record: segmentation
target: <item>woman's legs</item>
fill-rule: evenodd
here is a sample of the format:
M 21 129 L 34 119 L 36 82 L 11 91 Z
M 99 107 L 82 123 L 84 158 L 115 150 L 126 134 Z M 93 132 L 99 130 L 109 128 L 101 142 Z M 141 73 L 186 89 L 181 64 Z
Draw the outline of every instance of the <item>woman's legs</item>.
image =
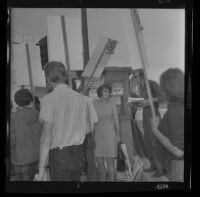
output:
M 115 180 L 115 169 L 114 162 L 114 158 L 106 158 L 106 162 L 108 170 L 108 181 L 110 182 L 114 182 Z
M 155 178 L 158 177 L 165 175 L 164 174 L 164 166 L 162 161 L 158 160 L 157 156 L 154 154 L 153 153 L 153 158 L 155 166 L 156 166 L 156 170 L 154 174 L 151 176 Z
M 101 182 L 105 182 L 106 180 L 106 169 L 104 163 L 104 158 L 100 157 L 96 157 L 97 166 L 99 174 L 99 181 Z

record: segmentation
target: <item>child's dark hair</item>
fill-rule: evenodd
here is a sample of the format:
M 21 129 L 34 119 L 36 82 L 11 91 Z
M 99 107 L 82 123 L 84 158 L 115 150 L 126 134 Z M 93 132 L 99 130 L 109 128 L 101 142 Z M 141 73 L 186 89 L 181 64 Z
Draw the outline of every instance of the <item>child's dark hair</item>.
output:
M 28 89 L 21 89 L 17 91 L 14 96 L 15 103 L 19 106 L 22 107 L 29 105 L 33 100 L 33 97 L 31 93 Z
M 99 86 L 97 90 L 97 94 L 100 99 L 102 95 L 102 91 L 105 89 L 109 90 L 109 93 L 112 93 L 112 87 L 111 86 L 107 84 L 102 84 L 104 85 Z

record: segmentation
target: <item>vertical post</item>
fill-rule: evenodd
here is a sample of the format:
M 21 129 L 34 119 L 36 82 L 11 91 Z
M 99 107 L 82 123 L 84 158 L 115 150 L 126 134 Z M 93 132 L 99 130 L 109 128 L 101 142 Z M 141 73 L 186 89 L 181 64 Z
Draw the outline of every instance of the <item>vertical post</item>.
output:
M 89 48 L 88 33 L 87 19 L 87 15 L 86 8 L 81 8 L 81 15 L 82 27 L 83 43 L 83 53 L 84 63 L 83 67 L 84 69 L 87 64 L 89 60 Z
M 83 66 L 83 70 L 84 70 L 89 60 L 89 45 L 88 34 L 87 17 L 87 13 L 86 8 L 81 8 L 81 18 L 82 28 L 82 32 L 83 48 L 83 59 L 84 63 Z M 87 89 L 86 85 L 87 81 L 86 79 L 82 79 L 82 83 L 84 92 L 86 92 L 86 87 Z
M 71 71 L 70 67 L 69 54 L 67 39 L 67 36 L 65 26 L 65 20 L 64 16 L 61 16 L 61 24 L 63 39 L 64 47 L 65 61 L 68 73 L 68 82 L 70 87 L 72 87 L 72 84 Z
M 153 104 L 152 97 L 150 89 L 148 80 L 146 71 L 146 67 L 148 64 L 145 48 L 142 32 L 143 28 L 140 22 L 139 16 L 137 10 L 138 9 L 131 9 L 131 15 L 135 31 L 138 45 L 140 56 L 142 64 L 144 75 L 145 83 L 147 88 L 147 92 L 150 104 L 151 111 L 152 113 L 152 117 L 154 118 L 156 117 L 155 112 L 154 106 Z
M 34 91 L 33 82 L 32 75 L 32 71 L 31 66 L 30 55 L 29 46 L 26 42 L 25 47 L 26 51 L 27 63 L 28 69 L 29 79 L 30 87 L 33 98 L 33 106 L 35 110 L 35 106 Z

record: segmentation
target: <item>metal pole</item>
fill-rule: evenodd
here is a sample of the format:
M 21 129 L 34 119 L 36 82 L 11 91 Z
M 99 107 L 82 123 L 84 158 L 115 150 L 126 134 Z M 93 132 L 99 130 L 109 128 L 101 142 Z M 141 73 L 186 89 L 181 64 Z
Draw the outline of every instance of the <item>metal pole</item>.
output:
M 84 70 L 89 60 L 89 49 L 88 32 L 87 19 L 87 15 L 86 8 L 81 8 L 81 16 L 82 28 L 82 32 L 83 48 L 83 61 L 84 59 L 83 70 Z M 83 78 L 82 79 L 82 85 L 84 94 L 86 94 L 87 90 L 87 84 L 89 84 L 88 80 Z
M 86 8 L 81 8 L 81 14 L 82 18 L 81 16 L 82 25 L 82 29 L 83 45 L 83 53 L 84 63 L 83 67 L 84 69 L 87 64 L 89 60 L 89 48 L 88 33 L 87 19 L 87 15 Z
M 68 75 L 68 82 L 70 87 L 72 87 L 72 83 L 71 72 L 70 66 L 69 55 L 68 45 L 67 40 L 67 36 L 65 26 L 65 20 L 64 16 L 61 16 L 61 24 L 63 39 L 64 46 L 65 62 L 67 67 Z
M 149 98 L 150 106 L 152 114 L 153 119 L 154 118 L 156 117 L 155 113 L 155 109 L 153 104 L 152 97 L 148 80 L 146 71 L 146 67 L 148 64 L 145 48 L 142 32 L 143 28 L 140 22 L 139 16 L 137 10 L 138 9 L 131 9 L 131 15 L 135 31 L 138 45 L 140 56 L 142 64 L 144 75 L 145 82 L 147 90 L 148 98 Z
M 35 110 L 35 106 L 34 91 L 33 82 L 32 75 L 32 71 L 31 66 L 30 55 L 29 46 L 26 42 L 25 47 L 26 51 L 27 63 L 28 69 L 29 79 L 30 87 L 33 98 L 33 106 Z

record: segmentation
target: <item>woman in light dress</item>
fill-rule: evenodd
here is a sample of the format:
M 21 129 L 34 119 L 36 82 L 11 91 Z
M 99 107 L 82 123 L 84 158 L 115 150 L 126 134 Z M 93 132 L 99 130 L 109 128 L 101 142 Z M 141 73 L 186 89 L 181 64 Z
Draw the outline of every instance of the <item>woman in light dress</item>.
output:
M 101 85 L 97 90 L 97 94 L 99 98 L 99 99 L 94 100 L 94 104 L 98 117 L 98 121 L 95 125 L 95 156 L 97 164 L 99 175 L 99 180 L 102 181 L 108 181 L 113 182 L 115 179 L 115 170 L 114 161 L 117 156 L 117 145 L 120 140 L 119 123 L 118 112 L 116 106 L 110 98 L 111 93 L 112 89 L 109 85 Z

